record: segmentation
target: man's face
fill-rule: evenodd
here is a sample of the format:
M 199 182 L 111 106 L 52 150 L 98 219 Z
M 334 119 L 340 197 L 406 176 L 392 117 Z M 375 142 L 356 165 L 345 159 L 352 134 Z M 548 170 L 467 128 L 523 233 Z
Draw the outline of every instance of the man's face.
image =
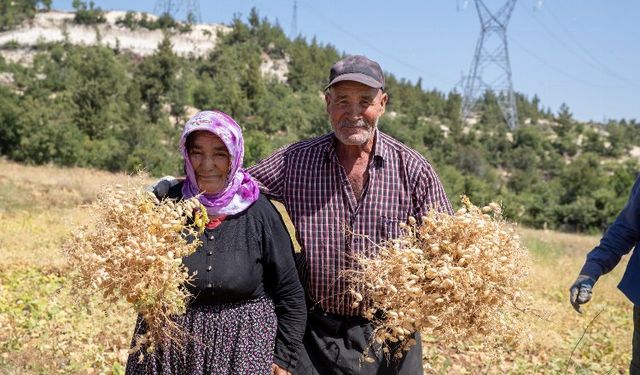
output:
M 338 140 L 343 144 L 361 146 L 373 139 L 379 117 L 384 113 L 388 95 L 381 90 L 353 81 L 343 81 L 331 86 L 325 95 L 330 122 Z

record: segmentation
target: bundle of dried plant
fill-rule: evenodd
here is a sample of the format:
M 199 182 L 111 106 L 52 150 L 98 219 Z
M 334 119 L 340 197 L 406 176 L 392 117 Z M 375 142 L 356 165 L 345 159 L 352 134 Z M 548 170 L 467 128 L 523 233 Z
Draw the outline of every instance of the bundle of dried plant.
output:
M 136 351 L 144 344 L 148 351 L 153 351 L 158 344 L 166 340 L 178 343 L 181 332 L 172 317 L 184 313 L 190 296 L 184 285 L 190 280 L 181 258 L 195 251 L 199 243 L 199 233 L 207 222 L 206 211 L 195 198 L 182 201 L 164 200 L 160 201 L 151 193 L 139 188 L 118 186 L 100 195 L 91 208 L 95 215 L 92 222 L 77 229 L 62 247 L 67 257 L 81 295 L 102 294 L 106 303 L 125 298 L 142 317 L 148 329 L 146 333 L 136 338 L 136 344 L 132 350 Z
M 358 269 L 349 271 L 345 275 L 356 288 L 351 291 L 356 300 L 354 307 L 364 302 L 366 317 L 373 322 L 375 329 L 374 340 L 386 354 L 400 357 L 416 342 L 411 336 L 416 330 L 430 336 L 441 345 L 453 345 L 460 340 L 481 335 L 497 337 L 516 337 L 518 331 L 522 282 L 528 273 L 528 256 L 512 226 L 502 218 L 500 206 L 494 203 L 482 208 L 474 206 L 467 197 L 462 197 L 463 207 L 453 215 L 431 210 L 418 224 L 414 217 L 402 226 L 405 231 L 404 235 L 380 246 L 376 257 L 357 257 Z

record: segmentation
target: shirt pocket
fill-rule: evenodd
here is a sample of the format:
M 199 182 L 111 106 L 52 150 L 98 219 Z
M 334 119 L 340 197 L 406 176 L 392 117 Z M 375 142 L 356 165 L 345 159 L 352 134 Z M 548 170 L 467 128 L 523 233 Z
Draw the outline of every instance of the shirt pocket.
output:
M 383 216 L 381 222 L 381 240 L 388 241 L 400 237 L 404 232 L 400 227 L 400 223 L 404 221 L 396 217 Z

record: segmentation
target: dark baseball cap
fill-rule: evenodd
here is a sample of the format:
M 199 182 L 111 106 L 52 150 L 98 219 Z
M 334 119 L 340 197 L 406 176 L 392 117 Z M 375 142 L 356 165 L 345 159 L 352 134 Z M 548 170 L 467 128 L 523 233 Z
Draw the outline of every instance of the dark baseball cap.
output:
M 384 76 L 381 67 L 377 62 L 373 61 L 362 55 L 351 55 L 335 63 L 330 70 L 329 84 L 325 88 L 325 90 L 336 83 L 344 81 L 353 81 L 361 83 L 374 88 L 384 89 Z

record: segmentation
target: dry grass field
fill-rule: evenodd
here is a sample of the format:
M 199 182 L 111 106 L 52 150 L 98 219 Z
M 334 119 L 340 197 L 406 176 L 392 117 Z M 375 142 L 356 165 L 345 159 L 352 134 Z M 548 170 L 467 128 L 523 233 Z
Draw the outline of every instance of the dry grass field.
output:
M 95 301 L 78 301 L 74 292 L 83 285 L 71 285 L 66 276 L 67 270 L 59 249 L 62 242 L 74 226 L 90 218 L 91 213 L 86 206 L 104 186 L 126 182 L 127 176 L 87 170 L 23 166 L 0 159 L 0 374 L 122 374 L 135 315 L 126 305 L 115 305 L 106 310 L 97 307 Z M 531 254 L 532 266 L 526 289 L 537 312 L 524 316 L 529 329 L 518 344 L 505 344 L 498 348 L 488 348 L 480 341 L 460 343 L 456 348 L 441 347 L 425 337 L 425 368 L 427 373 L 448 374 L 504 373 L 525 374 L 616 374 L 625 372 L 629 361 L 632 326 L 630 304 L 615 287 L 625 267 L 622 263 L 613 273 L 602 278 L 596 287 L 594 301 L 585 307 L 582 315 L 575 313 L 568 302 L 568 288 L 573 281 L 587 251 L 597 243 L 599 237 L 558 233 L 521 228 L 521 235 Z

